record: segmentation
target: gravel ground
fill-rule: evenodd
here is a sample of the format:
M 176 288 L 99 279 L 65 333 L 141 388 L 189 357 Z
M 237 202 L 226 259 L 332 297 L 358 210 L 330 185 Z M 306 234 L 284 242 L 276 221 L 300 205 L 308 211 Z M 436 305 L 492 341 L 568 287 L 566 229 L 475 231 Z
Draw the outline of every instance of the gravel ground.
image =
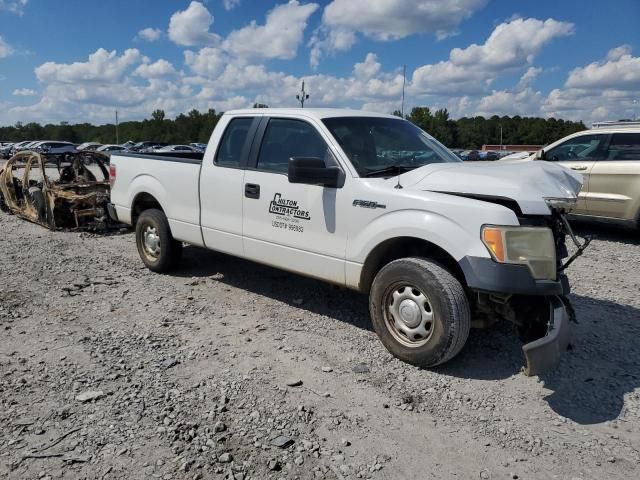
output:
M 474 479 L 621 479 L 640 478 L 640 297 L 640 236 L 631 232 L 594 229 L 601 236 L 569 270 L 579 323 L 574 329 L 572 347 L 557 370 L 540 378 L 524 377 L 519 343 L 508 324 L 474 332 L 462 353 L 446 366 L 428 372 L 402 363 L 388 354 L 370 327 L 365 296 L 322 283 L 194 247 L 186 247 L 183 266 L 172 275 L 155 275 L 142 267 L 131 232 L 110 236 L 51 231 L 0 213 L 0 478 L 181 478 Z M 583 225 L 581 233 L 595 231 Z

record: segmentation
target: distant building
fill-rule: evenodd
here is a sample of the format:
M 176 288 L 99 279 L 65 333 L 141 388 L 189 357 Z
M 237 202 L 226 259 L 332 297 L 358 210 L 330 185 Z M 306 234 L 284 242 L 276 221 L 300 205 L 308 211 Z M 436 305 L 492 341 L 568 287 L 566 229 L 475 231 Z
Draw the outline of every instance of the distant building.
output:
M 483 151 L 503 151 L 522 152 L 520 151 L 529 152 L 533 152 L 538 150 L 544 147 L 541 145 L 483 145 L 482 148 Z

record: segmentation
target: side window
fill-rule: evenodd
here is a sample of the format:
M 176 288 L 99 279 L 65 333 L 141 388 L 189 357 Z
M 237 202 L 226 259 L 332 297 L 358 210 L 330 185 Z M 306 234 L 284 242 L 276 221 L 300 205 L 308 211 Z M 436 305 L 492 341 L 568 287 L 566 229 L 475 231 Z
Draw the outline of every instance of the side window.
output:
M 550 150 L 545 152 L 545 158 L 549 161 L 570 161 L 593 160 L 602 159 L 604 155 L 603 149 L 606 135 L 600 134 L 592 134 L 576 137 L 561 144 Z
M 227 167 L 239 167 L 241 162 L 241 157 L 243 148 L 246 141 L 248 133 L 254 118 L 236 118 L 231 120 L 222 137 L 216 156 L 215 163 L 220 166 Z
M 289 166 L 289 159 L 296 157 L 307 157 L 320 158 L 326 161 L 328 150 L 327 145 L 315 128 L 302 120 L 298 120 L 279 118 L 272 118 L 267 126 L 258 157 L 258 169 L 281 173 L 287 173 Z
M 640 160 L 640 133 L 620 133 L 618 134 L 613 134 L 607 153 L 606 160 L 616 160 L 620 161 L 629 160 Z

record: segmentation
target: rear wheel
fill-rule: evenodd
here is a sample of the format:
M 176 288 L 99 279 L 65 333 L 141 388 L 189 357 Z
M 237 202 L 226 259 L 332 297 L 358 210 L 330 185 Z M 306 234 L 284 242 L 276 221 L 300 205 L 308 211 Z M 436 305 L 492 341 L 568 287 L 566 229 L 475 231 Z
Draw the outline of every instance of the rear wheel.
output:
M 181 258 L 182 248 L 182 243 L 177 241 L 172 237 L 168 221 L 165 215 L 161 210 L 155 209 L 150 209 L 142 212 L 136 224 L 136 243 L 139 254 L 144 264 L 151 270 L 155 272 L 165 272 L 170 270 L 175 267 Z
M 470 327 L 470 313 L 468 301 L 463 288 L 459 281 L 444 268 L 428 259 L 413 257 L 392 261 L 381 269 L 374 279 L 370 294 L 370 311 L 375 331 L 387 349 L 396 357 L 406 362 L 423 367 L 432 367 L 446 362 L 459 353 L 468 338 Z

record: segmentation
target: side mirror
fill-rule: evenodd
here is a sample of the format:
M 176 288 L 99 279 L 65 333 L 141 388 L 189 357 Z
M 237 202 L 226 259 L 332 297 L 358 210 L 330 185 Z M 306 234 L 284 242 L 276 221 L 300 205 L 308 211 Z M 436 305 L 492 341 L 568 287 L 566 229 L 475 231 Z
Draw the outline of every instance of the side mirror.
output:
M 535 159 L 538 160 L 546 160 L 546 154 L 543 148 L 536 153 Z
M 306 184 L 311 185 L 319 185 L 327 187 L 336 188 L 341 187 L 343 183 L 343 172 L 338 166 L 326 166 L 324 160 L 317 158 L 298 158 L 290 158 L 288 166 L 288 178 L 290 183 Z

